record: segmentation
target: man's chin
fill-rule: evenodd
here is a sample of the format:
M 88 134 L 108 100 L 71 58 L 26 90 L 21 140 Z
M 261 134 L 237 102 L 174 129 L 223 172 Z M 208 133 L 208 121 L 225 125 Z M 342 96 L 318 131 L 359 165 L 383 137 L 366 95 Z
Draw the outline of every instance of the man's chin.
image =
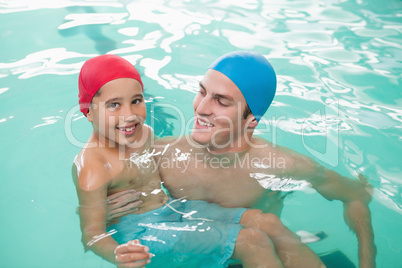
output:
M 195 142 L 201 145 L 208 145 L 209 143 L 209 138 L 207 137 L 201 137 L 203 136 L 196 133 L 195 135 L 195 133 L 191 133 L 191 139 Z

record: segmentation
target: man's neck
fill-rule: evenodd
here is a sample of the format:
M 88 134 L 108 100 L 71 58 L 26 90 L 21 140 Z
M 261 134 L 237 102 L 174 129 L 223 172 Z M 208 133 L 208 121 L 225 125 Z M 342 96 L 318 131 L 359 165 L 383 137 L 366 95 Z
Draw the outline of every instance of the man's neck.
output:
M 208 146 L 206 146 L 206 153 L 213 157 L 224 158 L 233 159 L 237 157 L 241 157 L 245 155 L 249 151 L 250 147 L 246 142 L 243 146 L 230 146 L 222 148 L 212 148 Z
M 216 156 L 221 155 L 223 156 L 221 157 L 228 157 L 232 156 L 237 155 L 239 156 L 244 154 L 249 151 L 253 132 L 249 132 L 251 133 L 246 133 L 238 140 L 227 146 L 222 147 L 220 148 L 209 146 L 207 144 L 206 148 L 209 153 Z

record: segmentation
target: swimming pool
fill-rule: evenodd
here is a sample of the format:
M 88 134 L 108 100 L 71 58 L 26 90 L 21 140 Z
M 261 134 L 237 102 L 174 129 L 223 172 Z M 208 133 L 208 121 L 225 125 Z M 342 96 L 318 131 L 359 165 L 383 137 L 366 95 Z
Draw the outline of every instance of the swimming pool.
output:
M 77 105 L 77 81 L 79 69 L 85 60 L 99 54 L 112 53 L 124 56 L 137 66 L 142 75 L 149 107 L 147 120 L 161 136 L 188 133 L 184 123 L 192 117 L 192 100 L 207 66 L 217 57 L 229 51 L 241 49 L 257 50 L 269 58 L 278 76 L 278 91 L 273 104 L 259 127 L 260 136 L 313 157 L 322 164 L 352 178 L 358 171 L 368 177 L 375 190 L 370 206 L 377 249 L 377 267 L 398 267 L 402 263 L 401 250 L 402 197 L 401 193 L 402 113 L 401 74 L 402 68 L 401 31 L 402 4 L 399 0 L 379 1 L 368 0 L 346 1 L 336 0 L 324 1 L 306 0 L 288 1 L 90 1 L 56 0 L 52 1 L 0 0 L 0 81 L 1 173 L 3 185 L 0 190 L 1 214 L 1 267 L 114 267 L 91 253 L 84 253 L 81 245 L 78 217 L 75 213 L 77 199 L 70 174 L 73 159 L 90 134 L 90 126 L 80 114 Z M 323 232 L 329 237 L 310 245 L 318 254 L 340 250 L 356 264 L 357 260 L 357 241 L 343 221 L 341 202 L 329 202 L 316 193 L 296 192 L 286 199 L 282 219 L 293 231 Z

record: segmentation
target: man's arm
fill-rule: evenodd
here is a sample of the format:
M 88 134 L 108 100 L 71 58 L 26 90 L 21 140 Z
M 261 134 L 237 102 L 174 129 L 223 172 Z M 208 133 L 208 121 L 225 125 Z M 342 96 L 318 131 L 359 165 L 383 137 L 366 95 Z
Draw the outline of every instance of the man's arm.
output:
M 111 220 L 122 217 L 133 213 L 138 210 L 138 206 L 139 206 L 144 202 L 140 199 L 141 195 L 141 191 L 140 193 L 133 189 L 130 189 L 113 194 L 108 196 L 106 202 L 107 200 L 107 222 L 113 221 Z
M 334 171 L 327 169 L 310 159 L 304 156 L 296 156 L 295 153 L 290 159 L 290 177 L 297 179 L 302 179 L 310 182 L 317 191 L 328 200 L 339 200 L 343 202 L 344 206 L 344 218 L 349 227 L 355 232 L 358 240 L 359 254 L 359 267 L 375 267 L 376 248 L 374 242 L 374 235 L 371 220 L 371 214 L 368 205 L 371 200 L 371 187 L 362 175 L 359 175 L 359 180 L 353 180 L 343 176 Z
M 346 222 L 352 230 L 356 233 L 358 241 L 359 249 L 358 247 L 359 261 L 359 267 L 363 268 L 368 267 L 375 267 L 376 248 L 374 242 L 374 235 L 372 226 L 371 221 L 371 217 L 370 212 L 366 204 L 359 201 L 352 201 L 350 202 L 344 203 L 344 217 Z

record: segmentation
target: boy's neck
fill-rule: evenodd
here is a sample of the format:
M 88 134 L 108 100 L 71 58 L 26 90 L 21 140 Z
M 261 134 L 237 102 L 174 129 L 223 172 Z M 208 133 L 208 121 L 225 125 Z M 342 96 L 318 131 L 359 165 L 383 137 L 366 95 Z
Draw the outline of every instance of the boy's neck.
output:
M 144 133 L 141 135 L 142 139 L 134 143 L 130 144 L 120 144 L 100 134 L 99 132 L 93 131 L 93 132 L 89 140 L 98 148 L 103 148 L 110 151 L 116 152 L 119 154 L 119 158 L 123 157 L 128 158 L 134 153 L 141 151 L 151 146 L 151 141 L 149 137 L 148 133 Z M 93 145 L 88 145 L 92 147 Z

